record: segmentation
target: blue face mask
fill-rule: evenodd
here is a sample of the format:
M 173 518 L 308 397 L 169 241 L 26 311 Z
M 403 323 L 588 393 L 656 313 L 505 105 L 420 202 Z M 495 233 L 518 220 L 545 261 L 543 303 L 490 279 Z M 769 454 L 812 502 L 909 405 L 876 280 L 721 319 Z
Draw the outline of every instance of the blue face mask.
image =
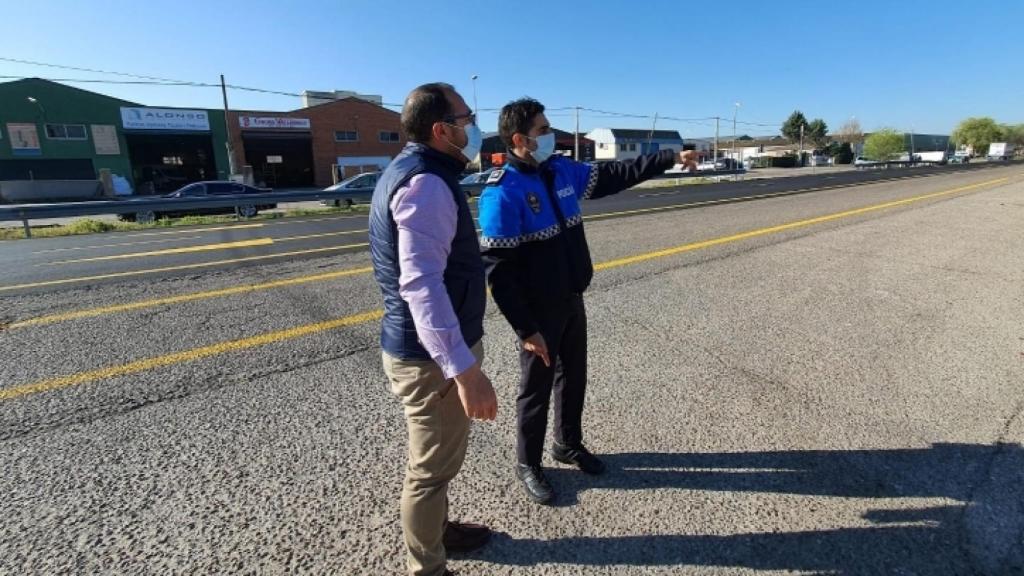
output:
M 474 161 L 480 152 L 482 145 L 482 132 L 476 124 L 471 124 L 464 127 L 463 128 L 467 137 L 467 145 L 459 151 L 471 162 Z
M 445 139 L 449 145 L 458 150 L 465 158 L 469 162 L 474 161 L 480 152 L 482 145 L 482 133 L 479 127 L 475 123 L 464 126 L 460 126 L 453 124 L 449 125 L 463 130 L 466 135 L 467 141 L 466 145 L 460 148 Z
M 538 164 L 545 162 L 554 152 L 555 142 L 555 135 L 552 133 L 548 133 L 535 138 L 530 138 L 537 143 L 537 149 L 529 153 Z

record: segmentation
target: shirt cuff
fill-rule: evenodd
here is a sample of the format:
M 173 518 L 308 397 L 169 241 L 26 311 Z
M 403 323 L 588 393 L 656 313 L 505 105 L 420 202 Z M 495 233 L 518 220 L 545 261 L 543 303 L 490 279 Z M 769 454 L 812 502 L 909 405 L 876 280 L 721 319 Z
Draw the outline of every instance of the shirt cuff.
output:
M 477 361 L 476 357 L 466 345 L 463 343 L 455 347 L 446 354 L 441 354 L 435 360 L 441 368 L 446 379 L 451 379 L 471 368 Z

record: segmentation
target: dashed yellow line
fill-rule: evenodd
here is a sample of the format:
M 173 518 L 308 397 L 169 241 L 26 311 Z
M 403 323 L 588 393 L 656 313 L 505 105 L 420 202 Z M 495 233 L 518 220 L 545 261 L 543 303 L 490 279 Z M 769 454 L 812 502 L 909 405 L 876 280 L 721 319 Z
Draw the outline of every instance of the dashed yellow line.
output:
M 104 261 L 158 256 L 221 250 L 235 249 L 270 245 L 274 244 L 274 240 L 270 238 L 259 238 L 249 240 L 221 243 L 190 246 L 143 252 L 136 252 L 102 256 L 73 259 L 44 263 L 36 266 L 52 266 L 86 262 Z
M 600 263 L 595 266 L 595 270 L 602 270 L 614 268 L 710 247 L 813 225 L 858 215 L 900 206 L 992 185 L 1007 182 L 1009 178 L 998 179 L 960 187 L 949 190 L 917 196 L 901 200 L 888 202 L 822 216 L 759 229 L 728 236 L 697 242 Z
M 341 250 L 366 247 L 368 243 L 352 244 L 286 252 L 198 263 L 122 272 L 82 277 L 78 277 L 6 286 L 0 286 L 0 292 L 40 287 L 77 283 L 106 279 L 136 276 L 163 272 L 187 270 L 244 262 Z
M 132 246 L 157 244 L 175 242 L 183 240 L 192 240 L 201 238 L 203 236 L 198 235 L 194 236 L 189 236 L 178 238 L 172 238 L 134 242 L 106 244 L 96 245 L 56 248 L 33 251 L 32 254 L 46 254 L 59 252 L 78 251 L 107 248 L 114 248 Z
M 140 301 L 117 305 L 79 310 L 66 313 L 43 316 L 9 324 L 7 329 L 14 329 L 55 323 L 135 310 L 183 303 L 271 289 L 329 280 L 372 272 L 372 267 L 362 267 L 314 275 L 310 275 L 263 283 L 238 286 L 229 288 Z
M 279 238 L 274 238 L 274 241 L 278 243 L 290 241 L 302 240 L 319 238 L 341 236 L 363 233 L 367 233 L 369 229 L 357 229 L 359 230 L 340 231 L 336 232 L 320 233 L 294 236 Z
M 384 311 L 378 309 L 319 323 L 305 325 L 284 330 L 271 332 L 238 340 L 228 341 L 171 354 L 153 357 L 132 362 L 61 377 L 53 378 L 6 389 L 0 391 L 0 401 L 13 399 L 29 395 L 146 371 L 162 367 L 201 359 L 301 337 L 329 330 L 365 323 L 381 318 Z M 630 265 L 649 260 L 671 256 L 680 253 L 798 228 L 909 204 L 1007 182 L 1010 178 L 1000 178 L 948 190 L 826 215 L 699 242 L 600 263 L 595 266 L 595 270 L 603 270 Z
M 166 366 L 193 361 L 310 335 L 326 331 L 369 322 L 380 318 L 382 314 L 381 310 L 376 310 L 314 324 L 305 325 L 289 329 L 267 333 L 238 340 L 224 342 L 171 354 L 139 360 L 125 364 L 113 366 L 0 390 L 0 401 L 9 400 L 25 396 L 69 387 L 105 379 L 147 371 Z
M 196 227 L 185 228 L 178 230 L 172 230 L 156 232 L 135 232 L 119 233 L 118 237 L 125 238 L 175 235 L 192 234 L 226 230 L 260 228 L 264 226 L 264 223 L 253 223 L 251 224 L 240 224 L 225 226 L 194 228 Z

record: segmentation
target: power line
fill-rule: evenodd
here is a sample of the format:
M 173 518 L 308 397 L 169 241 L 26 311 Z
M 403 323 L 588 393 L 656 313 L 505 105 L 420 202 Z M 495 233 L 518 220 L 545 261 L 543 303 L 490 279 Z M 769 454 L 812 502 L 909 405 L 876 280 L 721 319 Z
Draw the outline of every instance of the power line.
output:
M 182 84 L 190 84 L 187 82 L 178 80 L 120 72 L 102 70 L 78 67 L 48 63 L 10 58 L 4 57 L 0 57 L 0 61 L 53 68 L 88 72 L 93 73 L 122 76 L 148 80 L 152 80 Z
M 57 82 L 88 83 L 122 85 L 146 85 L 215 88 L 219 88 L 220 84 L 180 80 L 123 72 L 72 66 L 5 57 L 0 57 L 0 61 L 28 65 L 134 78 L 136 81 L 124 81 L 100 79 L 44 79 Z M 591 112 L 602 116 L 587 116 L 593 118 L 626 118 L 646 120 L 653 119 L 654 115 L 617 112 L 591 108 L 572 106 L 546 108 L 551 111 L 566 111 L 577 110 Z M 234 84 L 225 84 L 226 88 L 255 93 L 302 98 L 303 94 Z M 717 117 L 687 118 L 659 115 L 658 120 L 698 124 L 708 126 L 707 122 L 714 120 Z M 749 126 L 770 127 L 774 128 L 782 125 L 782 123 L 764 123 L 736 120 L 734 123 Z M 480 108 L 474 112 L 499 112 L 499 108 Z M 388 107 L 402 108 L 404 104 L 390 103 L 379 104 Z M 20 78 L 15 76 L 0 76 L 0 78 L 7 79 Z

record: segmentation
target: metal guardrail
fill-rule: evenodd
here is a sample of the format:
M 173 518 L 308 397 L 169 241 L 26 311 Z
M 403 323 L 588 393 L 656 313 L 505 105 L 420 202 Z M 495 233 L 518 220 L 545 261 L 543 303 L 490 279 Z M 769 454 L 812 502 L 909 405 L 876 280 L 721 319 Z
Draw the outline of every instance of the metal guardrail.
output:
M 225 195 L 174 198 L 154 197 L 139 197 L 127 199 L 35 204 L 0 205 L 0 221 L 23 221 L 26 237 L 31 238 L 30 220 L 113 214 L 155 215 L 163 212 L 187 212 L 191 209 L 222 208 L 234 207 L 240 216 L 242 207 L 275 204 L 289 202 L 346 200 L 355 197 L 369 197 L 373 193 L 373 188 L 351 188 L 330 192 L 321 190 L 292 192 L 272 192 L 257 194 Z M 462 185 L 467 194 L 478 196 L 484 184 Z
M 876 162 L 872 162 L 868 164 L 855 165 L 856 170 L 886 169 L 890 168 L 926 166 L 932 166 L 945 165 L 947 162 L 935 161 L 929 161 L 918 160 L 914 161 L 898 161 Z
M 687 172 L 666 172 L 651 179 L 666 179 L 689 178 L 708 178 L 722 176 L 742 175 L 748 172 L 746 169 L 735 169 L 731 170 L 710 170 Z

